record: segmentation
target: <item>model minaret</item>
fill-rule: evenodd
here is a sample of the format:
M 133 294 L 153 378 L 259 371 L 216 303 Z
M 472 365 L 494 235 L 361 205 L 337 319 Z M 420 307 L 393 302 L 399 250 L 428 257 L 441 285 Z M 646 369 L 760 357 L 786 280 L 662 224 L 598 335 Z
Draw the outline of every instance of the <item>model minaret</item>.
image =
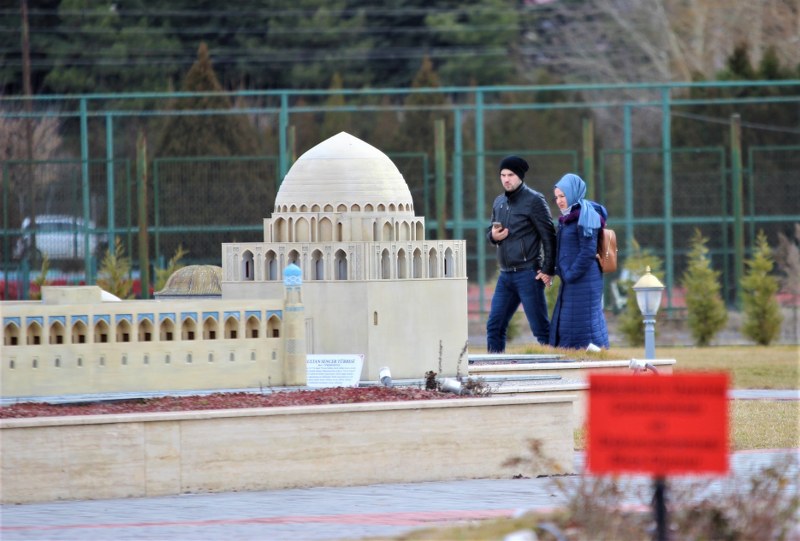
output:
M 283 364 L 284 384 L 288 386 L 306 386 L 306 375 L 307 368 L 306 363 L 305 318 L 302 297 L 302 271 L 297 265 L 291 264 L 285 269 L 284 276 L 285 335 L 285 352 Z

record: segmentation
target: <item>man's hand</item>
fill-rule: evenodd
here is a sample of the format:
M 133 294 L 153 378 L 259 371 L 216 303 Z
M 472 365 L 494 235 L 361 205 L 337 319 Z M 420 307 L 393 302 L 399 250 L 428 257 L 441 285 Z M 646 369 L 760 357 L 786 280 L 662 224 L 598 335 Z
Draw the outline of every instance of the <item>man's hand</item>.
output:
M 505 239 L 510 234 L 507 228 L 503 227 L 503 225 L 495 221 L 492 225 L 492 231 L 491 229 L 492 238 L 495 242 L 499 242 Z
M 552 286 L 553 280 L 553 276 L 551 275 L 544 274 L 540 269 L 537 273 L 536 278 L 538 280 L 542 280 L 547 287 L 548 287 Z

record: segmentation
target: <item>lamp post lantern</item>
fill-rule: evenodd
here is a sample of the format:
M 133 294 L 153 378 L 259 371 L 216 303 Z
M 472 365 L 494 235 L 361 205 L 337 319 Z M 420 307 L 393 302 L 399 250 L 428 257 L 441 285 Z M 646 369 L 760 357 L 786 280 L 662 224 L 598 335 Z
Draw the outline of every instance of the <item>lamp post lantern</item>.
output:
M 637 303 L 641 312 L 644 317 L 645 333 L 645 359 L 655 359 L 655 317 L 658 311 L 660 304 L 664 285 L 652 274 L 649 265 L 645 273 L 636 283 L 633 288 L 636 294 Z
M 649 265 L 645 273 L 636 283 L 633 287 L 639 308 L 644 317 L 645 333 L 645 358 L 651 360 L 655 358 L 655 317 L 659 308 L 664 285 L 652 274 Z M 666 482 L 664 476 L 657 476 L 654 481 L 654 489 L 653 506 L 656 525 L 653 538 L 657 541 L 667 541 L 668 537 L 667 522 L 666 491 Z

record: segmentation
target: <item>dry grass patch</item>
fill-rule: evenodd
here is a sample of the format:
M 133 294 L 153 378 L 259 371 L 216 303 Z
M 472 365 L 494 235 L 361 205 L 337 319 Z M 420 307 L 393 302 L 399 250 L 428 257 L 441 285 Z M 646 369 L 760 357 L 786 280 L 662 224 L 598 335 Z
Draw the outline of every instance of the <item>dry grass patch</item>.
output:
M 732 389 L 800 389 L 800 352 L 797 346 L 718 346 L 701 348 L 695 347 L 656 347 L 656 357 L 677 360 L 674 371 L 724 371 L 730 373 Z M 634 358 L 643 356 L 643 350 L 638 348 L 614 348 L 608 353 L 616 353 L 617 358 Z
M 732 346 L 692 347 L 656 347 L 656 357 L 660 359 L 676 359 L 675 371 L 725 371 L 731 375 L 731 387 L 737 389 L 800 389 L 800 347 L 788 345 L 778 346 Z M 635 358 L 642 359 L 644 355 L 644 348 L 616 347 L 598 352 L 592 352 L 555 348 L 533 344 L 510 346 L 508 354 L 558 354 L 574 360 L 623 360 Z
M 796 448 L 800 447 L 800 403 L 793 401 L 735 400 L 731 402 L 731 450 L 778 449 Z

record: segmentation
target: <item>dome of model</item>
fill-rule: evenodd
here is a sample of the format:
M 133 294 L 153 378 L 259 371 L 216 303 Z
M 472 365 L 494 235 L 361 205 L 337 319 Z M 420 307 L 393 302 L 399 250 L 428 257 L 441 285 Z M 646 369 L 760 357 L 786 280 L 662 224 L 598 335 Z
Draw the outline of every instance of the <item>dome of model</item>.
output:
M 383 204 L 387 209 L 391 206 L 400 210 L 413 210 L 413 203 L 411 194 L 405 180 L 393 162 L 383 152 L 363 141 L 345 132 L 341 132 L 305 152 L 290 169 L 282 182 L 275 201 L 276 209 L 294 207 L 298 210 L 304 205 L 310 210 L 316 205 L 323 209 L 326 204 L 337 206 L 344 203 L 348 208 L 358 204 L 362 209 L 368 205 L 376 207 Z
M 155 298 L 172 297 L 221 297 L 222 268 L 214 265 L 189 265 L 174 272 L 168 279 L 163 289 L 155 293 Z
M 302 284 L 302 270 L 296 264 L 292 263 L 293 264 L 288 265 L 284 271 L 284 284 L 287 286 L 298 286 Z

